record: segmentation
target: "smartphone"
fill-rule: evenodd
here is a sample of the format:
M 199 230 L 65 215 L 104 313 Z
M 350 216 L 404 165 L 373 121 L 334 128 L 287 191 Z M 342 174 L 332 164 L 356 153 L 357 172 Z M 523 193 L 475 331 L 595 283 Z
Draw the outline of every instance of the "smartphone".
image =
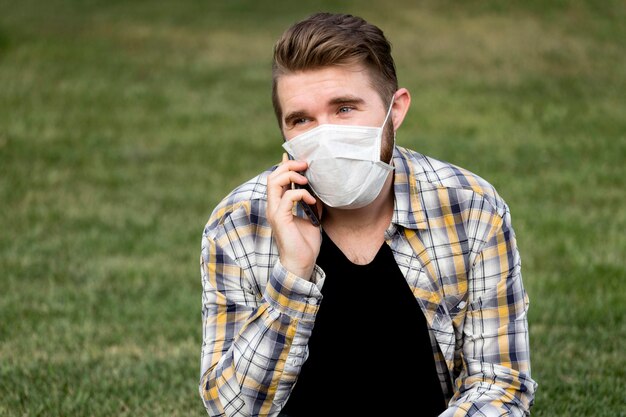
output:
M 302 200 L 298 201 L 298 202 L 310 220 L 313 225 L 319 227 L 321 223 L 320 224 L 319 216 L 316 205 L 311 205 Z M 295 184 L 297 183 L 292 183 L 295 188 L 300 188 L 305 189 L 313 196 L 317 199 L 317 197 L 308 184 L 303 185 Z M 287 157 L 291 160 L 295 160 L 289 153 Z

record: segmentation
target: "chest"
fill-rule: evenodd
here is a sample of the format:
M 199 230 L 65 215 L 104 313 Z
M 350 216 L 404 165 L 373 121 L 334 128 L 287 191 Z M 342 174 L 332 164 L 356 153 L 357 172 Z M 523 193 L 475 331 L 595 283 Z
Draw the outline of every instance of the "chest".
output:
M 332 229 L 327 232 L 333 242 L 347 260 L 356 265 L 368 265 L 374 260 L 382 245 L 385 241 L 384 236 L 384 228 L 371 230 L 362 230 L 357 233 L 344 234 L 338 233 L 334 233 Z
M 316 332 L 331 333 L 333 339 L 342 339 L 349 343 L 359 341 L 363 342 L 363 337 L 375 329 L 381 340 L 394 339 L 410 334 L 415 335 L 419 329 L 423 337 L 426 333 L 427 325 L 419 305 L 398 266 L 390 248 L 383 240 L 373 251 L 372 259 L 363 264 L 356 264 L 333 242 L 325 236 L 317 264 L 326 272 L 326 279 L 322 291 L 324 297 L 316 321 Z M 385 346 L 391 349 L 391 345 L 379 346 L 371 343 L 363 344 L 360 349 L 371 349 L 378 351 Z M 425 345 L 430 345 L 428 337 L 424 337 Z M 374 354 L 370 351 L 363 353 Z
M 415 402 L 421 404 L 421 415 L 439 415 L 445 405 L 437 373 L 428 326 L 419 306 L 395 261 L 390 247 L 384 241 L 377 249 L 373 260 L 364 266 L 351 263 L 334 243 L 325 236 L 317 263 L 326 273 L 326 279 L 322 290 L 323 298 L 308 345 L 309 353 L 287 407 L 295 415 L 327 415 L 328 405 L 312 410 L 325 401 L 325 395 L 316 396 L 316 402 L 309 401 L 311 392 L 319 393 L 322 386 L 329 393 L 341 393 L 353 409 L 340 413 L 348 415 L 355 412 L 354 404 L 368 404 L 363 409 L 356 409 L 359 415 L 374 415 L 371 402 L 363 401 L 363 393 L 371 391 L 374 363 L 384 367 L 384 377 L 387 383 L 377 386 L 377 394 L 384 398 L 394 398 L 393 404 L 404 414 L 413 410 Z M 386 361 L 403 364 L 401 366 L 385 366 Z M 342 378 L 328 378 L 328 375 L 340 375 Z M 381 410 L 377 415 L 384 415 Z

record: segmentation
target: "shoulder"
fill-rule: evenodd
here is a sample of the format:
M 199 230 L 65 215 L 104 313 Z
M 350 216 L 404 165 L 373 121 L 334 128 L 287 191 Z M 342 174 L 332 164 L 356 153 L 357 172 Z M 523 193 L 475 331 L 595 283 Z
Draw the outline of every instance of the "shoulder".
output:
M 488 203 L 499 216 L 503 216 L 507 209 L 506 204 L 493 185 L 478 175 L 468 170 L 447 162 L 436 159 L 402 147 L 396 147 L 400 157 L 399 159 L 405 165 L 401 169 L 406 170 L 408 175 L 414 179 L 419 185 L 421 190 L 434 189 L 447 191 L 446 195 L 464 200 L 470 195 L 474 198 L 478 198 Z
M 216 230 L 222 228 L 225 223 L 235 221 L 239 222 L 245 217 L 243 221 L 249 224 L 257 224 L 265 221 L 265 205 L 267 198 L 267 176 L 276 168 L 274 166 L 245 182 L 237 187 L 224 197 L 217 205 L 213 211 L 204 230 L 204 235 L 209 236 L 216 233 Z

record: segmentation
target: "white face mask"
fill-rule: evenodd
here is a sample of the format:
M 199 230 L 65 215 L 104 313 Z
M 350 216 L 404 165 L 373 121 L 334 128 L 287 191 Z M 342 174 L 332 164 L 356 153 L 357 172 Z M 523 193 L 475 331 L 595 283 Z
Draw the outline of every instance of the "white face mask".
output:
M 393 170 L 392 166 L 380 160 L 383 130 L 391 111 L 393 100 L 381 127 L 324 124 L 293 138 L 283 144 L 283 148 L 296 159 L 306 161 L 309 167 L 304 173 L 313 191 L 327 206 L 345 209 L 354 209 L 363 207 L 374 201 L 380 193 L 389 173 Z

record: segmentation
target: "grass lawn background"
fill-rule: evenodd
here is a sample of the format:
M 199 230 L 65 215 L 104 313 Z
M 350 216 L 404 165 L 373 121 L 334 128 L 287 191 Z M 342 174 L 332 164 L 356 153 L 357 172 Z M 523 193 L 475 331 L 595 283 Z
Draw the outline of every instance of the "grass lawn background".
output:
M 282 150 L 269 96 L 272 43 L 289 24 L 319 10 L 357 13 L 382 27 L 393 44 L 400 82 L 412 92 L 413 105 L 398 136 L 399 144 L 470 169 L 493 183 L 510 205 L 522 255 L 524 280 L 531 298 L 530 323 L 533 376 L 540 384 L 533 416 L 624 416 L 624 357 L 626 298 L 626 183 L 626 7 L 624 1 L 320 1 L 34 1 L 0 2 L 0 416 L 205 416 L 197 391 L 201 337 L 199 252 L 201 231 L 216 202 L 235 186 L 280 160 Z

